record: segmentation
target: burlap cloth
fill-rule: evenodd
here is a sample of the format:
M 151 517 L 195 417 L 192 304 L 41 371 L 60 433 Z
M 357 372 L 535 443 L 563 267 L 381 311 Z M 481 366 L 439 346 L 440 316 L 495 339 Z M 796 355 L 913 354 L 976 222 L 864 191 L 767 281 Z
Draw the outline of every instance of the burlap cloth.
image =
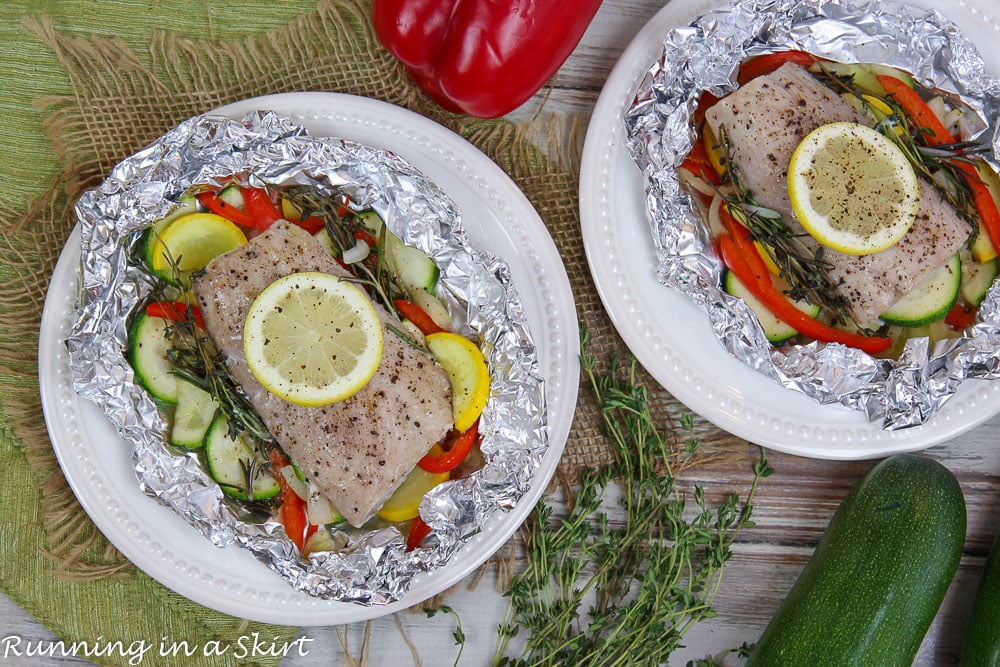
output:
M 0 56 L 15 96 L 31 95 L 44 117 L 54 159 L 40 149 L 36 161 L 22 159 L 4 166 L 5 192 L 0 195 L 0 455 L 5 494 L 0 494 L 0 585 L 4 592 L 67 642 L 100 638 L 129 641 L 170 636 L 201 645 L 210 640 L 230 641 L 247 632 L 260 631 L 268 636 L 291 637 L 296 629 L 249 624 L 194 604 L 157 584 L 127 562 L 93 526 L 69 489 L 56 463 L 42 419 L 37 379 L 37 334 L 43 300 L 54 264 L 74 223 L 72 203 L 83 189 L 95 186 L 113 165 L 188 117 L 236 100 L 269 93 L 306 90 L 338 91 L 379 99 L 414 110 L 457 132 L 494 159 L 516 182 L 541 215 L 560 252 L 570 278 L 581 322 L 590 335 L 590 350 L 603 360 L 626 351 L 602 308 L 588 271 L 579 226 L 577 186 L 580 129 L 573 119 L 547 119 L 520 126 L 504 121 L 483 121 L 445 113 L 421 96 L 372 34 L 367 0 L 332 0 L 239 4 L 202 2 L 52 3 L 53 15 L 25 0 L 22 7 L 7 5 Z M 558 477 L 569 483 L 581 468 L 601 465 L 609 460 L 596 407 L 584 387 Z M 746 445 L 697 419 L 694 430 L 702 443 L 702 463 L 741 454 Z M 52 86 L 63 91 L 45 96 L 46 86 L 32 84 L 32 54 L 42 49 L 66 77 Z M 31 119 L 14 114 L 0 125 L 6 139 L 31 150 Z M 671 421 L 685 410 L 651 382 L 654 414 Z M 242 39 L 214 39 L 229 18 L 258 33 Z M 166 13 L 162 23 L 134 19 L 144 11 Z M 166 29 L 130 29 L 130 21 Z M 99 659 L 119 665 L 122 656 Z M 131 44 L 107 34 L 126 34 Z

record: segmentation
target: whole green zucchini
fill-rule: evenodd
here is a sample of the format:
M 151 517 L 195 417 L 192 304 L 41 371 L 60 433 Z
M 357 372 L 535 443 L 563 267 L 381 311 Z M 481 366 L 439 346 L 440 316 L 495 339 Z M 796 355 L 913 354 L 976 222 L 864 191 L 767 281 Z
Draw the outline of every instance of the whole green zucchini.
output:
M 938 609 L 958 567 L 965 539 L 967 517 L 963 493 L 953 474 L 942 465 L 924 457 L 900 454 L 880 462 L 854 486 L 835 513 L 816 550 L 748 657 L 747 666 L 875 665 L 882 667 L 910 665 Z
M 962 667 L 1000 667 L 1000 534 L 995 539 L 983 572 L 975 599 L 966 633 L 961 662 Z

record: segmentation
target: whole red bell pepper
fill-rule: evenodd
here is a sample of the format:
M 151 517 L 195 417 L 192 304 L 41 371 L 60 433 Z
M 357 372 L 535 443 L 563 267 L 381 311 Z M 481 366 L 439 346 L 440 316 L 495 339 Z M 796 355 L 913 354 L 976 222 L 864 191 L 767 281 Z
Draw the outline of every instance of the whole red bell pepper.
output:
M 520 0 L 516 2 L 492 0 L 373 0 L 372 7 L 375 32 L 384 46 L 405 65 L 412 80 L 446 110 L 486 118 L 497 118 L 517 108 L 542 87 L 555 73 L 577 45 L 601 4 L 601 0 Z

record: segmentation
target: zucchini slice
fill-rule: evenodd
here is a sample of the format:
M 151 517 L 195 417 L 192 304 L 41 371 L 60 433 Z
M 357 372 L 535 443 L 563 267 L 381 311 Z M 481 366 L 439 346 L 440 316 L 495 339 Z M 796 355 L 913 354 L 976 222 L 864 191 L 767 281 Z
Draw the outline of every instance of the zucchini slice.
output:
M 728 294 L 740 298 L 749 306 L 756 316 L 768 340 L 772 343 L 779 344 L 798 334 L 798 331 L 773 315 L 767 307 L 757 299 L 733 273 L 727 270 L 723 278 L 724 289 Z M 794 303 L 798 309 L 815 318 L 819 314 L 820 306 L 800 301 L 795 301 Z
M 412 295 L 417 291 L 424 291 L 433 294 L 439 277 L 439 269 L 432 259 L 419 249 L 405 244 L 400 238 L 388 229 L 376 211 L 366 210 L 357 214 L 363 226 L 377 239 L 381 234 L 385 235 L 384 247 L 386 266 L 397 278 L 404 289 Z
M 235 439 L 230 438 L 228 421 L 224 414 L 219 413 L 212 422 L 207 431 L 204 444 L 207 464 L 209 474 L 219 485 L 224 494 L 240 500 L 263 500 L 275 497 L 281 492 L 280 484 L 265 468 L 264 464 L 255 454 L 253 448 L 246 443 L 242 437 Z M 255 472 L 248 489 L 248 469 L 256 463 Z
M 179 379 L 177 383 L 177 403 L 174 413 L 170 436 L 171 444 L 180 448 L 190 450 L 200 449 L 204 446 L 205 436 L 210 425 L 214 419 L 219 406 L 210 394 L 199 387 L 185 380 Z
M 222 189 L 218 194 L 219 198 L 229 205 L 242 210 L 245 210 L 245 205 L 242 192 L 239 186 L 235 184 L 232 184 Z
M 998 275 L 998 267 L 997 260 L 993 259 L 982 263 L 975 261 L 971 253 L 963 252 L 961 269 L 962 279 L 960 292 L 964 301 L 970 305 L 978 307 L 985 297 Z
M 909 327 L 918 327 L 945 317 L 958 298 L 962 279 L 962 264 L 960 255 L 956 253 L 948 262 L 932 273 L 911 291 L 881 315 L 880 319 L 890 324 Z
M 136 380 L 155 399 L 163 403 L 176 404 L 178 397 L 178 379 L 171 372 L 172 365 L 168 358 L 168 353 L 171 348 L 169 321 L 163 318 L 155 317 L 143 313 L 133 324 L 128 340 L 127 356 L 135 373 Z

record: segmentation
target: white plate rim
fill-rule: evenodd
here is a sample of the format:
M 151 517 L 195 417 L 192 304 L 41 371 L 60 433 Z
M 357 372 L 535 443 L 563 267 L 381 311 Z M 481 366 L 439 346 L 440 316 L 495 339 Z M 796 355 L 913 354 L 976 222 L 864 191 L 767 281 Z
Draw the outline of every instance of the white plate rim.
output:
M 644 74 L 661 52 L 661 39 L 670 30 L 721 4 L 715 0 L 672 0 L 638 32 L 612 71 L 598 99 L 585 137 L 580 182 L 581 231 L 592 276 L 613 324 L 638 360 L 662 386 L 689 408 L 725 430 L 747 440 L 786 453 L 815 458 L 850 460 L 884 457 L 896 453 L 927 448 L 965 432 L 1000 412 L 1000 383 L 968 379 L 928 423 L 909 429 L 886 431 L 857 412 L 836 404 L 823 406 L 797 392 L 786 389 L 726 354 L 717 342 L 705 316 L 685 296 L 658 284 L 645 214 L 641 178 L 625 149 L 622 118 Z M 942 12 L 979 42 L 972 33 L 1000 40 L 1000 12 L 982 0 L 961 0 Z M 637 259 L 636 248 L 623 245 L 624 240 L 648 239 Z M 910 5 L 930 9 L 933 0 L 911 0 Z M 995 57 L 988 65 L 1000 69 Z
M 238 617 L 266 623 L 315 626 L 351 623 L 393 613 L 421 602 L 459 582 L 505 543 L 543 495 L 561 456 L 571 425 L 577 397 L 579 370 L 579 340 L 575 307 L 569 280 L 555 244 L 534 208 L 505 172 L 470 143 L 450 130 L 414 112 L 377 100 L 338 93 L 302 92 L 250 98 L 214 111 L 236 117 L 253 110 L 266 109 L 280 112 L 308 128 L 339 128 L 336 135 L 394 151 L 422 170 L 435 171 L 437 184 L 462 207 L 462 201 L 499 226 L 466 225 L 471 242 L 486 251 L 513 246 L 518 255 L 507 258 L 539 351 L 539 366 L 545 382 L 549 449 L 529 489 L 511 511 L 498 513 L 444 567 L 428 575 L 417 575 L 409 592 L 401 600 L 384 606 L 367 606 L 315 598 L 299 592 L 238 546 L 215 547 L 177 516 L 139 491 L 126 446 L 97 407 L 77 396 L 71 386 L 65 345 L 75 313 L 80 249 L 79 229 L 74 230 L 60 256 L 45 299 L 39 337 L 39 376 L 43 413 L 56 456 L 72 490 L 94 523 L 129 560 L 166 587 L 202 605 Z M 101 456 L 106 439 L 116 439 L 123 455 Z M 513 264 L 525 263 L 533 274 L 517 276 Z

